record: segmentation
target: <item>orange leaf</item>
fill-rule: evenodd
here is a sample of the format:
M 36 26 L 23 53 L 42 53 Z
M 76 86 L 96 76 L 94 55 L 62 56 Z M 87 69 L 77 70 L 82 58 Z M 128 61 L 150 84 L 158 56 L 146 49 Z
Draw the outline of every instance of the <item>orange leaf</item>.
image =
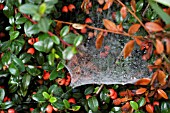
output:
M 136 90 L 136 94 L 139 95 L 145 93 L 147 89 L 145 88 L 140 88 Z
M 111 5 L 112 5 L 114 0 L 107 0 L 107 1 L 104 6 L 103 9 L 104 10 L 105 10 L 109 9 Z
M 124 53 L 124 58 L 128 57 L 132 51 L 134 47 L 134 42 L 136 41 L 133 40 L 129 40 L 131 41 L 127 42 L 125 46 L 123 51 Z
M 151 78 L 150 86 L 151 85 L 152 85 L 156 79 L 158 74 L 158 71 L 157 71 L 155 72 L 154 72 Z
M 141 25 L 139 24 L 134 24 L 129 28 L 128 32 L 131 36 L 132 35 L 138 31 Z
M 130 5 L 131 3 L 131 7 L 134 12 L 136 12 L 136 1 L 135 0 L 131 0 Z
M 95 42 L 96 49 L 100 49 L 102 45 L 103 40 L 104 38 L 102 30 L 97 36 L 96 43 Z
M 123 32 L 123 27 L 121 22 L 118 26 L 117 24 L 117 28 L 119 32 Z
M 126 7 L 122 7 L 120 11 L 120 13 L 123 19 L 125 19 L 127 15 L 127 12 Z
M 115 31 L 116 33 L 117 29 L 116 24 L 113 22 L 109 20 L 105 19 L 103 19 L 103 23 L 106 28 L 106 29 Z
M 163 71 L 159 70 L 158 71 L 158 75 L 157 76 L 158 80 L 162 87 L 163 86 L 166 84 L 166 76 Z
M 159 54 L 163 53 L 164 49 L 164 46 L 162 42 L 158 39 L 156 39 L 156 50 L 157 54 Z
M 151 32 L 157 32 L 165 30 L 158 24 L 153 22 L 147 22 L 146 24 L 145 22 L 145 27 Z
M 128 111 L 130 108 L 131 107 L 129 102 L 126 102 L 126 104 L 124 104 L 121 108 L 122 111 Z
M 134 84 L 137 85 L 148 85 L 150 82 L 151 81 L 150 78 L 143 78 L 139 80 Z
M 84 24 L 72 24 L 72 27 L 76 29 L 82 29 L 86 27 L 86 25 Z
M 146 111 L 149 113 L 153 113 L 154 109 L 152 105 L 151 104 L 147 104 L 146 107 Z
M 136 43 L 140 46 L 142 45 L 142 41 L 140 39 L 136 38 L 135 39 Z
M 104 0 L 97 0 L 100 5 L 102 5 L 104 2 Z
M 170 39 L 167 38 L 165 39 L 166 43 L 166 53 L 169 54 L 170 54 Z
M 159 95 L 165 99 L 168 99 L 168 97 L 166 93 L 161 89 L 158 89 L 157 91 Z
M 154 65 L 161 65 L 162 61 L 161 57 L 160 59 L 159 57 L 154 63 Z

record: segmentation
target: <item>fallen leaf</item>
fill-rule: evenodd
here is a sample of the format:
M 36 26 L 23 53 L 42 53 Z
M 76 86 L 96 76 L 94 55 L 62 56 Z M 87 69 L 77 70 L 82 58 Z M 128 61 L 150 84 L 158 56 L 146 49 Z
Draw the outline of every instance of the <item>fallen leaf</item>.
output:
M 134 42 L 136 41 L 132 40 L 129 40 L 131 41 L 127 42 L 123 50 L 124 56 L 124 58 L 128 57 L 132 51 L 134 47 Z
M 158 58 L 155 62 L 154 60 L 154 65 L 161 65 L 162 61 L 162 58 Z
M 166 53 L 169 54 L 170 54 L 170 39 L 166 38 L 165 40 L 166 44 Z
M 161 85 L 162 86 L 164 86 L 166 83 L 166 76 L 164 72 L 160 70 L 158 70 L 158 73 L 157 78 L 159 82 Z
M 158 89 L 157 91 L 159 95 L 165 99 L 168 99 L 168 97 L 166 93 L 161 89 Z
M 127 15 L 127 11 L 125 6 L 120 9 L 120 13 L 123 19 L 125 19 Z
M 141 25 L 139 24 L 134 24 L 129 28 L 128 32 L 131 36 L 132 35 L 138 31 Z
M 134 84 L 137 85 L 148 85 L 150 83 L 151 79 L 149 78 L 143 78 L 139 80 Z
M 147 22 L 146 24 L 145 22 L 145 27 L 151 32 L 157 32 L 165 30 L 158 24 L 153 22 Z
M 147 89 L 145 88 L 140 88 L 136 90 L 136 94 L 139 95 L 145 93 Z
M 119 32 L 123 32 L 123 26 L 121 22 L 118 26 L 117 24 L 117 28 Z
M 121 100 L 122 99 L 118 98 L 114 100 L 113 99 L 113 104 L 116 105 L 120 105 L 121 104 Z
M 125 105 L 124 104 L 121 108 L 122 111 L 128 111 L 130 108 L 131 107 L 129 102 L 126 102 Z
M 100 5 L 103 5 L 104 4 L 104 0 L 97 0 Z
M 103 9 L 104 10 L 106 10 L 110 8 L 113 3 L 114 0 L 107 0 L 107 1 L 104 6 Z
M 142 42 L 139 38 L 135 38 L 136 43 L 140 46 L 142 45 Z
M 103 38 L 104 40 L 103 32 L 102 31 L 98 33 L 100 34 L 97 35 L 96 44 L 95 42 L 96 49 L 100 49 L 102 46 Z
M 84 24 L 72 24 L 72 27 L 76 29 L 82 29 L 86 27 L 86 25 Z
M 106 29 L 116 31 L 114 32 L 118 31 L 115 23 L 107 19 L 103 19 L 103 23 L 106 28 Z
M 163 53 L 164 49 L 164 46 L 162 42 L 158 39 L 156 39 L 156 50 L 157 54 L 159 54 Z
M 156 79 L 158 74 L 158 71 L 157 71 L 155 72 L 154 72 L 151 78 L 150 86 L 151 85 L 152 85 Z
M 152 105 L 151 104 L 147 104 L 146 107 L 146 111 L 149 113 L 153 113 L 154 109 Z
M 131 7 L 134 12 L 136 12 L 136 1 L 135 0 L 131 0 L 130 5 L 131 3 Z

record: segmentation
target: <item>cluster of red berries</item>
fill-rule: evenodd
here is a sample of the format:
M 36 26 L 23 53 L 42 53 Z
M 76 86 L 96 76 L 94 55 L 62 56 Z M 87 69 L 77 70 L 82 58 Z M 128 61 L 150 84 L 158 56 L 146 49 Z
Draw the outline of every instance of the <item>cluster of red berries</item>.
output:
M 38 42 L 38 38 L 31 38 L 29 39 L 28 40 L 28 44 L 32 45 L 36 42 Z M 28 53 L 33 55 L 35 53 L 35 49 L 32 47 L 28 49 L 27 52 Z
M 64 13 L 68 13 L 68 11 L 73 12 L 74 9 L 75 11 L 75 5 L 74 4 L 70 4 L 67 6 L 63 6 L 62 9 L 63 14 Z

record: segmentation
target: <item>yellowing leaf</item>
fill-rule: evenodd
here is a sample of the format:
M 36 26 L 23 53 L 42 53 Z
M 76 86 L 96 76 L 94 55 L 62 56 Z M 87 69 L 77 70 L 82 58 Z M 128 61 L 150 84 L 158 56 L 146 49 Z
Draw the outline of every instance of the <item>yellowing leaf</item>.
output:
M 102 45 L 103 40 L 104 38 L 102 30 L 97 36 L 96 43 L 95 42 L 96 49 L 99 49 L 103 46 Z
M 128 57 L 132 51 L 134 47 L 134 42 L 136 41 L 133 40 L 131 40 L 127 43 L 126 44 L 123 51 L 124 55 L 124 58 Z
M 72 24 L 72 27 L 76 29 L 82 29 L 86 27 L 86 25 L 84 24 Z
M 103 19 L 103 23 L 106 28 L 106 29 L 116 31 L 114 32 L 118 31 L 115 23 L 109 20 L 105 19 Z
M 136 90 L 136 94 L 139 95 L 145 93 L 147 89 L 145 88 L 140 88 Z
M 135 0 L 131 0 L 130 5 L 131 3 L 131 7 L 134 12 L 136 12 L 136 1 Z
M 168 97 L 166 93 L 161 89 L 158 89 L 157 91 L 159 95 L 165 99 L 168 99 Z
M 158 39 L 156 39 L 156 52 L 159 54 L 163 53 L 164 49 L 163 43 Z
M 134 84 L 137 85 L 148 85 L 150 82 L 151 81 L 150 78 L 143 78 L 139 80 Z
M 126 7 L 122 7 L 120 11 L 120 13 L 123 19 L 125 19 L 127 15 L 127 12 Z
M 103 10 L 105 10 L 109 9 L 111 5 L 112 5 L 114 0 L 108 0 L 105 4 L 103 8 Z
M 158 24 L 153 22 L 147 22 L 146 24 L 145 22 L 145 27 L 151 32 L 157 32 L 165 30 Z
M 129 28 L 128 32 L 131 36 L 132 35 L 138 31 L 141 25 L 139 24 L 134 24 Z
M 166 83 L 166 76 L 164 72 L 160 70 L 158 70 L 158 73 L 157 78 L 159 82 L 161 85 L 162 86 L 164 86 Z

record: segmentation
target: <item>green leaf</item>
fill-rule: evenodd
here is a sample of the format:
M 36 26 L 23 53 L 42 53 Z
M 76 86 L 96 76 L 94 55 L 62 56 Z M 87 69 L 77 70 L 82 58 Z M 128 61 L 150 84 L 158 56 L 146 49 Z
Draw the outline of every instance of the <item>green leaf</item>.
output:
M 56 68 L 50 73 L 50 80 L 53 80 L 57 78 L 58 76 L 58 72 Z
M 33 20 L 38 21 L 41 19 L 41 15 L 39 13 L 35 13 L 32 18 Z
M 13 16 L 12 16 L 10 17 L 9 18 L 9 22 L 12 26 L 13 25 L 15 21 Z
M 41 31 L 45 33 L 47 33 L 49 29 L 50 23 L 49 25 L 49 20 L 46 18 L 41 18 L 41 19 L 38 24 L 39 31 Z
M 51 3 L 49 4 L 54 4 L 58 3 L 58 0 L 46 0 L 43 2 Z
M 46 7 L 46 3 L 42 3 L 39 8 L 39 12 L 41 16 L 42 15 L 45 13 L 47 5 Z
M 21 59 L 23 63 L 27 63 L 29 60 L 30 62 L 30 60 L 32 56 L 31 54 L 26 53 L 22 53 L 19 57 L 19 59 Z
M 18 19 L 14 22 L 17 24 L 22 24 L 26 22 L 28 20 L 26 18 L 22 17 Z
M 88 105 L 93 112 L 94 110 L 94 112 L 98 110 L 99 104 L 97 98 L 94 96 L 88 99 Z
M 63 101 L 59 98 L 58 97 L 57 102 L 52 103 L 52 107 L 53 106 L 58 109 L 60 110 L 64 110 L 64 106 L 65 108 Z
M 3 65 L 9 65 L 11 62 L 11 53 L 10 52 L 6 52 L 6 54 L 5 52 L 1 59 Z
M 168 109 L 168 102 L 162 102 L 161 105 L 161 113 L 169 113 L 167 112 L 170 107 Z
M 144 3 L 144 1 L 142 0 L 138 1 L 136 4 L 136 9 L 137 7 L 136 11 L 138 12 L 142 10 Z
M 65 61 L 60 61 L 57 66 L 57 71 L 58 71 L 64 68 L 65 67 L 64 62 Z
M 11 41 L 9 40 L 4 42 L 3 42 L 0 49 L 2 51 L 7 51 L 5 50 L 9 49 L 10 45 L 11 45 Z
M 63 37 L 63 40 L 66 42 L 70 44 L 73 44 L 75 39 L 77 35 L 76 35 L 73 33 L 69 33 Z
M 42 94 L 45 99 L 50 99 L 50 95 L 46 92 L 43 92 Z
M 74 55 L 74 50 L 72 49 L 76 49 L 70 46 L 66 48 L 63 52 L 63 58 L 66 60 L 71 60 L 71 59 Z
M 38 24 L 34 24 L 34 25 L 29 21 L 24 24 L 24 28 L 25 34 L 29 37 L 30 37 L 34 34 L 35 34 L 39 33 L 39 29 L 37 25 Z
M 44 96 L 40 93 L 37 93 L 33 95 L 32 98 L 34 100 L 38 102 L 45 102 L 45 100 Z
M 21 61 L 23 60 L 21 60 L 15 56 L 14 55 L 12 56 L 13 60 L 18 67 L 21 72 L 24 72 L 25 71 L 25 67 L 23 62 Z
M 31 76 L 32 75 L 27 74 L 25 74 L 22 79 L 22 85 L 25 91 L 26 89 L 27 91 L 29 84 L 30 86 Z
M 8 109 L 14 105 L 15 104 L 11 101 L 8 101 L 1 104 L 1 109 Z
M 138 110 L 139 106 L 138 105 L 135 101 L 130 101 L 130 103 L 131 107 L 135 110 Z
M 89 86 L 89 87 L 85 89 L 84 94 L 87 95 L 93 93 L 94 89 L 94 86 Z
M 50 53 L 48 56 L 48 61 L 49 65 L 54 66 L 55 54 L 54 53 Z
M 0 104 L 2 102 L 5 96 L 5 90 L 1 88 L 0 89 Z
M 170 0 L 153 0 L 167 6 L 170 7 Z
M 5 15 L 6 16 L 9 18 L 11 16 L 13 16 L 14 12 L 14 11 L 13 7 L 5 6 L 3 10 L 3 12 Z
M 152 9 L 154 9 L 156 12 L 162 19 L 166 24 L 170 24 L 170 16 L 162 10 L 163 9 L 159 7 L 161 6 L 157 6 L 159 5 L 155 2 L 151 0 L 148 0 L 149 4 L 151 5 Z
M 11 31 L 9 35 L 10 35 L 10 40 L 14 40 L 15 39 L 19 36 L 20 32 L 18 31 Z
M 71 110 L 75 111 L 79 111 L 81 107 L 82 106 L 72 106 Z
M 101 91 L 100 95 L 100 99 L 105 102 L 108 103 L 110 102 L 110 97 L 108 96 L 107 95 L 109 91 L 105 88 Z
M 80 45 L 83 40 L 83 36 L 82 35 L 78 35 L 78 37 L 77 35 L 74 41 L 74 46 L 76 46 L 76 47 Z
M 26 4 L 24 4 L 19 7 L 19 11 L 22 13 L 27 14 L 33 14 L 37 13 L 38 9 L 38 6 L 28 3 Z
M 60 32 L 60 36 L 63 37 L 68 34 L 70 30 L 69 26 L 64 26 L 61 30 Z
M 19 71 L 17 67 L 16 67 L 14 63 L 11 63 L 9 67 L 9 72 L 13 75 L 18 76 L 19 75 Z
M 141 107 L 145 104 L 145 98 L 143 97 L 141 97 L 139 101 L 138 99 L 138 102 L 137 102 L 140 108 Z
M 33 66 L 29 65 L 27 66 L 29 67 L 26 67 L 27 72 L 31 75 L 34 76 L 38 76 L 41 72 L 41 71 Z
M 53 103 L 57 101 L 57 98 L 53 97 L 52 96 L 49 100 L 50 103 Z
M 63 101 L 64 104 L 66 109 L 70 108 L 70 104 L 65 98 Z
M 51 38 L 55 44 L 59 45 L 60 43 L 60 41 L 58 37 L 56 36 L 51 36 Z

